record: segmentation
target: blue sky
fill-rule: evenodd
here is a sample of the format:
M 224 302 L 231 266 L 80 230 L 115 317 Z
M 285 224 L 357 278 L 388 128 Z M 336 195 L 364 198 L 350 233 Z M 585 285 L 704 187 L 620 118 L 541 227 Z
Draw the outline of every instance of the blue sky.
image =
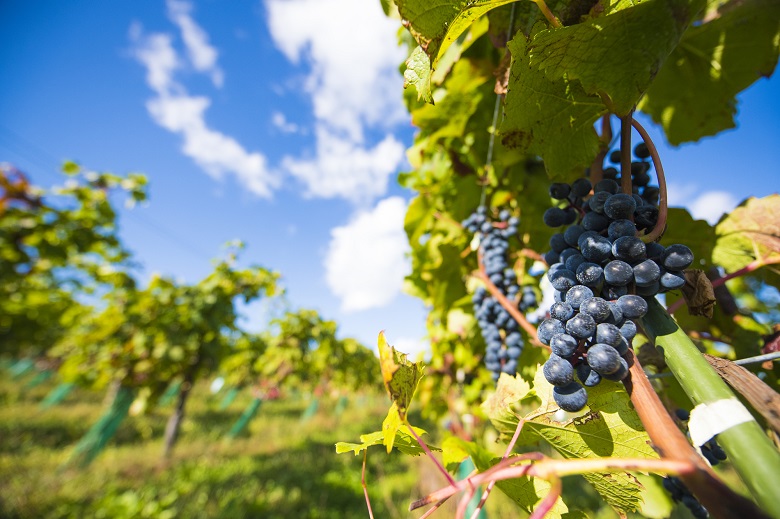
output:
M 397 70 L 404 52 L 396 46 L 397 21 L 385 19 L 378 0 L 301 0 L 112 2 L 4 0 L 0 5 L 0 29 L 5 38 L 0 50 L 0 160 L 15 164 L 43 186 L 55 183 L 60 162 L 72 158 L 89 169 L 145 173 L 150 179 L 150 204 L 121 212 L 121 235 L 142 265 L 142 280 L 155 271 L 193 283 L 208 273 L 224 242 L 242 238 L 247 244 L 242 263 L 257 263 L 282 272 L 292 306 L 314 308 L 340 323 L 342 334 L 356 337 L 372 347 L 381 328 L 401 349 L 415 349 L 424 334 L 424 309 L 418 301 L 401 293 L 402 276 L 409 269 L 401 220 L 411 194 L 396 186 L 395 175 L 406 167 L 403 150 L 411 144 L 413 131 L 401 102 L 402 80 Z M 779 80 L 761 80 L 741 97 L 738 132 L 731 131 L 697 144 L 669 150 L 657 130 L 649 129 L 660 145 L 673 204 L 689 206 L 696 216 L 713 219 L 748 195 L 763 196 L 778 191 L 777 144 L 780 127 Z M 252 308 L 246 326 L 256 328 L 264 321 L 262 308 Z

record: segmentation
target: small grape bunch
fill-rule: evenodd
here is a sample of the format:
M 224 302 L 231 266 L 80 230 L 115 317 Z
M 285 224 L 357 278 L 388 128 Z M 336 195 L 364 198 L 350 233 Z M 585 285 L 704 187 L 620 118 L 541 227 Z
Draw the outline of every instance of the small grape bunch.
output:
M 587 286 L 576 285 L 566 292 L 565 297 L 553 304 L 550 310 L 550 317 L 540 324 L 537 331 L 539 340 L 551 347 L 551 355 L 542 368 L 547 381 L 553 385 L 553 398 L 560 408 L 572 412 L 580 411 L 587 403 L 587 393 L 583 386 L 592 387 L 598 385 L 602 380 L 621 381 L 628 375 L 629 366 L 625 358 L 637 330 L 633 320 L 642 316 L 647 312 L 647 302 L 638 295 L 623 295 L 615 301 L 608 301 L 598 296 Z
M 516 273 L 508 264 L 509 252 L 509 238 L 517 234 L 518 219 L 507 209 L 501 210 L 497 222 L 493 222 L 488 216 L 486 207 L 480 205 L 475 212 L 462 222 L 463 227 L 472 232 L 480 235 L 479 249 L 486 274 L 492 283 L 511 301 L 515 301 L 519 310 L 524 313 L 530 308 L 537 305 L 536 294 L 531 286 L 519 286 Z M 485 287 L 478 287 L 472 298 L 475 316 L 486 344 L 485 366 L 492 372 L 493 380 L 498 380 L 501 373 L 513 374 L 517 372 L 518 359 L 522 353 L 524 342 L 517 322 L 499 302 L 489 294 Z

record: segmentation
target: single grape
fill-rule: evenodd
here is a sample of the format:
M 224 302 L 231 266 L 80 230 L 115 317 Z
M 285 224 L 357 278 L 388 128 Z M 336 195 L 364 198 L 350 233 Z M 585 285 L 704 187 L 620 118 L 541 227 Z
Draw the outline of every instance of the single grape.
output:
M 604 214 L 613 220 L 628 219 L 632 216 L 637 207 L 636 202 L 632 196 L 623 193 L 619 193 L 611 196 L 607 199 L 604 205 Z
M 612 151 L 609 156 L 609 161 L 612 163 L 619 164 L 621 161 L 621 150 L 617 149 Z
M 559 227 L 563 225 L 567 218 L 565 213 L 563 209 L 557 207 L 553 207 L 546 210 L 543 216 L 543 220 L 546 226 L 554 228 Z
M 623 295 L 616 301 L 624 317 L 631 319 L 635 319 L 643 317 L 648 312 L 648 305 L 644 298 L 636 295 Z
M 561 333 L 565 333 L 566 331 L 563 325 L 560 321 L 553 319 L 546 319 L 537 327 L 537 334 L 540 342 L 548 346 L 552 337 L 556 334 Z
M 554 272 L 551 277 L 548 272 L 548 278 L 555 289 L 559 291 L 565 291 L 577 285 L 576 275 L 570 270 L 564 268 Z
M 609 259 L 610 257 L 612 246 L 611 242 L 605 237 L 595 234 L 589 236 L 587 232 L 582 234 L 578 242 L 582 254 L 588 261 L 599 264 Z
M 557 405 L 562 409 L 569 412 L 576 412 L 581 410 L 587 404 L 587 393 L 583 387 L 576 382 L 572 381 L 567 386 L 557 386 L 553 388 L 553 398 Z
M 595 342 L 609 345 L 616 348 L 620 343 L 621 329 L 614 325 L 614 324 L 602 322 L 597 325 L 595 337 Z
M 577 268 L 575 277 L 583 285 L 593 288 L 597 288 L 604 280 L 603 270 L 602 267 L 594 263 L 589 262 L 585 262 L 580 264 Z
M 565 323 L 565 328 L 567 333 L 578 339 L 586 339 L 592 336 L 596 329 L 596 322 L 591 315 L 583 313 L 579 313 Z
M 693 263 L 694 257 L 692 251 L 687 246 L 679 244 L 675 244 L 666 248 L 661 258 L 663 266 L 668 270 L 679 271 L 686 269 Z
M 588 179 L 584 178 L 580 178 L 571 184 L 571 193 L 574 197 L 581 198 L 589 194 L 592 188 L 592 184 Z
M 661 268 L 653 261 L 648 259 L 638 264 L 633 267 L 634 280 L 637 286 L 647 286 L 652 284 L 658 282 L 661 276 Z
M 579 265 L 585 262 L 584 258 L 581 254 L 577 253 L 570 256 L 566 258 L 565 263 L 566 268 L 572 272 L 576 272 Z
M 630 341 L 636 336 L 637 330 L 636 324 L 632 320 L 628 319 L 623 324 L 619 329 L 619 333 L 628 341 Z
M 588 314 L 592 316 L 596 323 L 603 323 L 611 314 L 609 304 L 603 298 L 594 296 L 582 302 L 579 309 L 581 313 Z
M 644 142 L 640 142 L 635 146 L 634 150 L 634 154 L 637 158 L 642 159 L 646 159 L 650 157 L 650 153 L 648 147 Z
M 565 301 L 570 304 L 572 308 L 579 309 L 581 303 L 587 299 L 593 297 L 593 291 L 589 288 L 585 286 L 581 285 L 576 285 L 571 288 L 565 295 Z
M 596 193 L 588 200 L 588 204 L 591 210 L 598 213 L 603 213 L 604 209 L 604 205 L 608 199 L 612 196 L 609 192 L 605 191 L 601 191 Z
M 619 219 L 610 223 L 608 229 L 608 236 L 609 240 L 613 241 L 620 237 L 627 236 L 635 236 L 636 232 L 636 228 L 633 222 L 627 219 Z
M 646 258 L 646 246 L 639 237 L 628 236 L 617 238 L 612 245 L 612 255 L 617 259 L 633 264 L 643 260 Z
M 553 353 L 543 366 L 543 373 L 547 381 L 554 386 L 564 386 L 570 383 L 573 379 L 573 368 L 571 364 L 568 360 L 564 359 Z
M 567 198 L 571 192 L 571 185 L 564 183 L 552 183 L 549 189 L 549 193 L 552 198 L 558 200 L 562 200 Z
M 615 194 L 620 191 L 620 187 L 618 183 L 613 179 L 605 178 L 596 184 L 593 189 L 595 193 L 603 192 L 607 192 L 611 194 Z
M 570 335 L 563 333 L 565 334 L 557 334 L 552 337 L 550 344 L 551 349 L 554 354 L 567 359 L 572 356 L 579 346 L 578 340 Z
M 579 238 L 585 231 L 585 228 L 581 225 L 572 225 L 565 230 L 563 234 L 563 239 L 564 243 L 571 247 L 577 247 Z M 564 247 L 557 251 L 560 252 L 566 248 Z M 551 247 L 552 245 L 552 238 L 551 240 Z
M 661 277 L 659 282 L 662 288 L 667 291 L 671 290 L 675 290 L 681 288 L 685 285 L 686 281 L 684 276 L 681 272 L 667 271 Z
M 582 220 L 582 227 L 586 230 L 600 232 L 608 228 L 610 222 L 609 218 L 602 214 L 595 212 L 592 212 L 585 214 Z
M 612 260 L 603 269 L 605 281 L 612 286 L 624 286 L 631 282 L 633 278 L 633 268 L 627 263 L 620 260 Z
M 620 367 L 620 357 L 615 348 L 609 345 L 599 343 L 589 347 L 587 354 L 587 359 L 588 365 L 602 375 L 607 375 L 615 373 Z
M 557 302 L 552 305 L 550 309 L 550 313 L 551 317 L 557 320 L 565 323 L 569 319 L 574 316 L 575 312 L 574 308 L 570 304 L 566 302 Z

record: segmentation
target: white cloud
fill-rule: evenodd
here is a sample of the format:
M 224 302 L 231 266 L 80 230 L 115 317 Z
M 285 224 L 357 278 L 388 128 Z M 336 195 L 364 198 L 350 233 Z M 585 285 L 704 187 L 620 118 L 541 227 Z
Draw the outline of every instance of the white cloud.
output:
M 373 148 L 366 148 L 348 140 L 337 137 L 328 130 L 321 127 L 316 130 L 317 144 L 317 156 L 313 159 L 302 159 L 286 157 L 283 162 L 283 166 L 289 173 L 303 181 L 307 187 L 306 196 L 332 197 L 340 196 L 356 203 L 366 203 L 385 193 L 389 177 L 400 163 L 405 147 L 390 134 Z
M 430 343 L 429 341 L 422 339 L 418 339 L 410 337 L 400 337 L 393 341 L 388 338 L 388 342 L 399 351 L 408 355 L 410 360 L 415 360 L 419 358 L 430 359 L 432 353 Z
M 698 219 L 703 219 L 707 221 L 711 224 L 715 224 L 723 214 L 731 211 L 738 205 L 739 201 L 730 193 L 723 191 L 709 191 L 702 194 L 689 204 L 689 208 L 692 215 Z
M 283 113 L 279 112 L 274 112 L 272 116 L 272 124 L 283 133 L 298 133 L 300 130 L 299 126 L 294 123 L 288 121 L 286 117 Z
M 731 211 L 738 205 L 739 201 L 735 196 L 728 192 L 722 191 L 708 191 L 702 192 L 700 188 L 696 186 L 688 184 L 679 185 L 671 183 L 668 187 L 668 206 L 681 206 L 687 208 L 694 218 L 706 220 L 711 224 L 715 224 L 723 214 Z
M 231 174 L 236 176 L 243 185 L 258 196 L 270 197 L 274 188 L 280 183 L 275 173 L 268 167 L 266 157 L 258 152 L 249 152 L 233 138 L 209 127 L 205 120 L 205 112 L 212 102 L 208 97 L 190 95 L 184 87 L 175 80 L 175 72 L 183 66 L 169 34 L 144 34 L 139 24 L 131 26 L 130 35 L 134 44 L 133 55 L 147 68 L 147 84 L 157 95 L 146 103 L 148 111 L 157 124 L 183 138 L 182 152 L 193 160 L 212 177 L 219 179 Z M 217 84 L 215 74 L 222 75 L 216 64 L 217 53 L 209 46 L 207 35 L 189 17 L 189 4 L 177 1 L 168 1 L 172 17 L 180 27 L 184 41 L 197 70 L 210 73 Z
M 331 239 L 325 259 L 326 282 L 331 291 L 341 300 L 342 311 L 350 312 L 382 307 L 391 302 L 401 291 L 404 278 L 410 271 L 410 264 L 406 254 L 409 248 L 403 224 L 407 204 L 401 197 L 390 197 L 379 202 L 373 210 L 360 212 L 345 226 L 334 228 L 331 232 Z
M 210 43 L 208 35 L 194 20 L 190 15 L 192 8 L 190 3 L 178 0 L 168 0 L 167 5 L 170 19 L 180 28 L 183 41 L 190 61 L 196 70 L 200 72 L 209 73 L 215 86 L 221 87 L 224 79 L 224 74 L 217 64 L 218 52 Z
M 390 135 L 390 129 L 407 118 L 400 96 L 402 80 L 396 69 L 405 57 L 404 51 L 396 45 L 398 22 L 385 17 L 378 2 L 359 0 L 266 0 L 269 30 L 278 48 L 294 63 L 306 62 L 311 68 L 303 87 L 312 98 L 315 120 L 316 152 L 310 159 L 289 158 L 284 162 L 290 172 L 305 183 L 311 196 L 340 197 L 356 200 L 367 193 L 377 196 L 385 192 L 387 180 L 403 159 L 403 149 Z M 356 165 L 349 168 L 348 175 L 360 177 L 345 183 L 346 172 L 332 168 L 334 163 L 344 164 L 347 151 L 357 153 L 359 160 L 370 163 L 368 170 Z M 366 129 L 385 131 L 384 141 L 372 148 L 366 141 Z M 335 189 L 328 186 L 335 183 L 340 187 Z M 385 162 L 377 161 L 380 155 Z

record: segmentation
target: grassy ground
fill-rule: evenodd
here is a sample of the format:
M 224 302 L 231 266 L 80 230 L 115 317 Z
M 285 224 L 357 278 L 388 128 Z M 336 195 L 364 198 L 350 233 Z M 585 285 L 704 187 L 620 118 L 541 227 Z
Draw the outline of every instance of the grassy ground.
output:
M 224 439 L 227 432 L 251 400 L 246 391 L 226 410 L 218 410 L 220 398 L 211 396 L 206 387 L 196 387 L 191 396 L 179 441 L 171 459 L 162 459 L 162 435 L 171 406 L 160 408 L 147 415 L 126 417 L 113 441 L 90 467 L 84 470 L 61 468 L 75 444 L 103 412 L 103 395 L 75 389 L 62 404 L 43 411 L 38 404 L 56 382 L 52 381 L 33 388 L 24 388 L 31 376 L 14 381 L 7 373 L 0 374 L 0 518 L 76 517 L 133 518 L 206 518 L 277 517 L 344 518 L 368 516 L 360 480 L 362 458 L 347 454 L 335 455 L 336 441 L 356 441 L 360 434 L 379 429 L 387 407 L 383 394 L 353 397 L 342 416 L 334 416 L 335 401 L 323 400 L 315 417 L 303 422 L 300 417 L 310 402 L 302 397 L 264 403 L 245 436 L 230 442 Z M 406 510 L 409 502 L 445 484 L 427 459 L 386 454 L 377 447 L 369 452 L 368 484 L 375 517 L 417 517 Z M 498 496 L 490 499 L 491 517 L 516 516 L 517 509 Z M 439 510 L 437 517 L 451 517 L 447 510 Z

